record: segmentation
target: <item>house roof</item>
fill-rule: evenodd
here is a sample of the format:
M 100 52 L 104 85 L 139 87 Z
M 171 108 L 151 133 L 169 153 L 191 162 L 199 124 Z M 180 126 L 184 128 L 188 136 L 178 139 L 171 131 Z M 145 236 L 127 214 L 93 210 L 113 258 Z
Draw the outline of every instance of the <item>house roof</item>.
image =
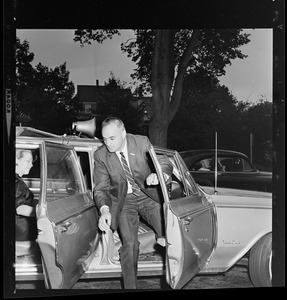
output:
M 99 97 L 101 97 L 100 93 L 105 90 L 105 86 L 101 86 L 85 85 L 78 85 L 77 88 L 77 95 L 78 95 L 81 102 L 96 102 Z
M 81 102 L 89 103 L 93 102 L 97 102 L 97 99 L 103 97 L 102 94 L 106 90 L 107 86 L 93 85 L 78 85 L 77 88 L 77 94 Z M 131 90 L 129 88 L 127 89 L 121 89 L 121 91 L 124 95 L 128 95 L 131 94 Z

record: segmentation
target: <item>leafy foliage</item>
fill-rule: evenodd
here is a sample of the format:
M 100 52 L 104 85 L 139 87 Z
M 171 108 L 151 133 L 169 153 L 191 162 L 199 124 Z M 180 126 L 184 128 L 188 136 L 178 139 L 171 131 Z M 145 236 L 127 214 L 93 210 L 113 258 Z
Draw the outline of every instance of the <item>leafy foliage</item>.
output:
M 225 74 L 224 67 L 232 62 L 230 60 L 237 58 L 242 59 L 246 57 L 238 48 L 250 41 L 248 34 L 242 34 L 240 29 L 201 29 L 196 45 L 190 58 L 186 71 L 186 75 L 198 72 L 203 72 L 207 75 L 218 77 Z M 137 65 L 136 71 L 132 74 L 132 78 L 140 81 L 146 92 L 151 92 L 151 82 L 152 58 L 154 53 L 155 41 L 155 36 L 156 30 L 146 29 L 137 29 L 135 32 L 135 40 L 131 40 L 121 45 L 122 51 L 126 53 Z M 171 64 L 171 68 L 177 69 L 184 53 L 187 47 L 188 42 L 192 36 L 193 30 L 183 29 L 176 30 L 173 44 L 174 60 Z
M 121 48 L 137 65 L 136 71 L 132 74 L 132 78 L 140 82 L 137 92 L 144 93 L 152 93 L 153 103 L 153 112 L 149 126 L 149 136 L 153 144 L 166 147 L 168 126 L 174 118 L 181 104 L 183 81 L 185 76 L 200 72 L 212 78 L 217 78 L 225 73 L 224 69 L 227 64 L 230 64 L 232 59 L 238 58 L 242 59 L 246 56 L 240 52 L 239 47 L 249 42 L 248 34 L 242 34 L 240 29 L 182 29 L 178 30 L 174 29 L 135 29 L 135 40 L 130 40 L 122 44 Z M 119 34 L 118 30 L 105 30 L 92 29 L 88 30 L 76 30 L 74 41 L 80 41 L 81 45 L 88 43 L 92 40 L 102 42 L 105 38 L 109 38 L 115 33 Z
M 143 133 L 144 125 L 142 121 L 143 117 L 143 112 L 136 107 L 132 105 L 133 100 L 133 96 L 130 89 L 125 89 L 124 84 L 111 73 L 111 76 L 105 84 L 105 89 L 100 92 L 97 102 L 97 108 L 94 113 L 101 116 L 102 120 L 108 117 L 114 116 L 118 117 L 122 119 L 125 125 L 127 132 L 134 133 Z
M 259 169 L 267 168 L 271 171 L 272 167 L 273 151 L 272 147 L 273 143 L 272 138 L 272 115 L 273 107 L 272 103 L 262 99 L 258 103 L 249 107 L 245 112 L 245 120 L 244 120 L 247 130 L 253 134 L 254 144 L 254 150 L 253 155 L 256 160 L 256 164 Z
M 169 126 L 168 137 L 168 141 L 169 147 L 174 147 L 176 142 L 177 144 L 180 139 L 181 142 L 176 149 L 182 150 L 202 148 L 214 148 L 214 133 L 226 127 L 222 126 L 222 121 L 232 119 L 236 113 L 236 101 L 225 86 L 220 86 L 217 79 L 204 75 L 204 72 L 192 74 L 185 77 L 183 87 L 183 93 L 181 105 L 175 117 Z
M 73 96 L 75 91 L 74 84 L 69 79 L 69 73 L 66 68 L 66 63 L 51 69 L 39 63 L 34 68 L 31 64 L 35 55 L 29 51 L 29 43 L 25 40 L 22 44 L 17 37 L 16 48 L 16 101 L 15 105 L 16 115 L 16 120 L 21 123 L 30 126 L 35 126 L 39 129 L 52 131 L 56 133 L 63 133 L 68 126 L 70 126 L 74 115 L 80 106 Z
M 182 101 L 181 105 L 177 114 L 169 126 L 168 135 L 168 147 L 179 151 L 193 149 L 215 148 L 215 133 L 217 132 L 218 149 L 223 149 L 234 150 L 242 152 L 250 156 L 250 134 L 254 136 L 253 150 L 253 157 L 255 165 L 261 170 L 272 170 L 272 103 L 263 100 L 256 104 L 252 105 L 247 102 L 237 102 L 235 98 L 230 94 L 228 88 L 219 85 L 216 79 L 212 80 L 202 74 L 194 74 L 186 77 L 184 81 Z
M 272 120 L 270 103 L 263 103 L 252 106 L 248 103 L 238 102 L 230 93 L 227 87 L 219 85 L 218 77 L 224 75 L 226 65 L 230 64 L 234 58 L 243 59 L 247 56 L 240 51 L 240 47 L 250 42 L 248 34 L 242 33 L 242 29 L 184 29 L 176 30 L 134 29 L 135 38 L 122 43 L 121 50 L 138 65 L 131 77 L 139 83 L 135 92 L 139 95 L 153 94 L 153 117 L 150 123 L 150 137 L 153 143 L 179 150 L 214 147 L 214 133 L 218 132 L 218 144 L 219 148 L 238 150 L 249 155 L 249 136 L 251 132 L 255 135 L 254 154 L 258 163 L 269 161 L 269 168 L 271 168 L 271 128 Z M 74 41 L 79 41 L 83 45 L 94 40 L 101 43 L 107 38 L 111 38 L 113 34 L 121 34 L 116 30 L 90 30 L 76 30 Z M 167 136 L 166 142 L 162 136 Z M 264 127 L 266 131 L 259 130 Z
M 99 43 L 103 43 L 103 41 L 109 38 L 110 39 L 112 38 L 114 34 L 120 35 L 119 30 L 113 29 L 106 29 L 102 30 L 98 29 L 97 30 L 89 29 L 79 29 L 75 31 L 75 36 L 74 41 L 76 42 L 80 42 L 80 44 L 82 47 L 85 43 L 90 44 L 91 44 L 91 40 L 94 40 L 98 42 Z

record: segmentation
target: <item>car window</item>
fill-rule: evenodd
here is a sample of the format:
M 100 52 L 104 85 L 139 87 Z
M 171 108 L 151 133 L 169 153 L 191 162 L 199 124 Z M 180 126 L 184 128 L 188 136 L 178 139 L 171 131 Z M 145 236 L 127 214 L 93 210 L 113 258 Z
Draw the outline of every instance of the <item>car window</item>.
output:
M 29 174 L 25 175 L 23 175 L 23 178 L 40 178 L 40 164 L 39 149 L 31 149 L 33 157 L 33 167 L 30 169 Z
M 250 172 L 254 170 L 254 169 L 246 158 L 237 156 L 232 156 L 234 157 L 219 157 L 218 160 L 220 165 L 223 172 Z
M 214 156 L 206 156 L 203 158 L 201 158 L 196 161 L 192 164 L 191 168 L 188 168 L 192 171 L 206 172 L 207 171 L 215 171 L 215 166 L 214 162 L 215 160 Z M 217 165 L 218 171 L 222 171 L 222 167 L 219 160 L 218 161 Z
M 84 179 L 86 183 L 87 189 L 92 190 L 91 175 L 90 165 L 89 160 L 89 153 L 87 152 L 81 151 L 77 151 L 77 156 L 81 166 L 84 177 Z
M 208 162 L 210 171 L 212 168 L 211 162 L 211 158 L 206 158 L 204 159 L 200 159 L 196 161 L 191 164 L 188 165 L 186 162 L 185 158 L 184 160 L 186 165 L 191 171 L 200 171 L 204 168 L 206 167 L 206 163 Z
M 175 199 L 197 194 L 198 192 L 193 179 L 190 173 L 185 164 L 180 156 L 179 155 L 177 159 L 175 156 L 170 156 L 169 159 L 173 166 L 173 170 L 172 181 L 169 188 L 170 199 Z
M 256 170 L 254 168 L 249 161 L 245 158 L 243 158 L 242 161 L 243 167 L 243 171 L 246 172 L 252 172 Z
M 235 171 L 234 166 L 234 159 L 231 157 L 219 157 L 218 159 L 219 169 L 220 171 L 225 172 L 233 172 Z
M 234 157 L 233 160 L 233 166 L 232 171 L 235 172 L 243 172 L 243 165 L 242 158 L 236 157 Z
M 39 149 L 31 149 L 33 157 L 33 165 L 28 174 L 24 174 L 22 177 L 23 180 L 27 186 L 32 192 L 34 195 L 35 199 L 39 199 L 40 189 L 40 162 Z M 18 148 L 16 149 L 20 149 L 22 148 Z M 29 148 L 24 148 L 27 149 Z
M 189 170 L 198 170 L 200 167 L 201 166 L 200 161 L 196 162 L 194 162 L 194 158 L 187 153 L 182 153 L 180 154 Z
M 48 144 L 46 148 L 47 154 L 47 201 L 51 201 L 55 200 L 59 198 L 67 197 L 73 194 L 83 193 L 83 187 L 81 183 L 81 175 L 78 169 L 78 164 L 77 159 L 71 149 L 64 149 L 56 147 L 49 145 Z

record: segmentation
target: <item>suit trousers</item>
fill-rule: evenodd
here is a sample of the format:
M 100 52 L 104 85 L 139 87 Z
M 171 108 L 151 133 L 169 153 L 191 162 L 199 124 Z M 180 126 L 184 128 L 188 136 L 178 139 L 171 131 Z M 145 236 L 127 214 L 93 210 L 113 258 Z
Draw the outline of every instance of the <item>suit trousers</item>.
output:
M 138 197 L 132 194 L 127 194 L 127 196 L 119 217 L 119 231 L 122 243 L 122 247 L 120 249 L 120 256 L 124 285 L 124 289 L 137 289 L 137 270 L 139 251 L 138 233 L 139 223 L 139 216 L 141 215 L 154 229 L 157 238 L 163 236 L 162 209 L 160 204 L 146 195 L 142 191 Z

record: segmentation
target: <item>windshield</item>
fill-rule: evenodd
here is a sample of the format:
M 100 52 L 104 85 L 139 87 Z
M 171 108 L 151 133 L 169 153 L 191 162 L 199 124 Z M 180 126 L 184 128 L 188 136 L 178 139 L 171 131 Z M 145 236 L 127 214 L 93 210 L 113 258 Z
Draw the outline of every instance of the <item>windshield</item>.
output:
M 170 186 L 169 187 L 169 195 L 170 199 L 174 199 L 198 194 L 198 189 L 197 191 L 196 185 L 191 175 L 182 158 L 177 153 L 177 152 L 172 151 L 174 152 L 166 152 L 165 154 L 169 159 L 173 167 L 172 177 L 172 181 Z

